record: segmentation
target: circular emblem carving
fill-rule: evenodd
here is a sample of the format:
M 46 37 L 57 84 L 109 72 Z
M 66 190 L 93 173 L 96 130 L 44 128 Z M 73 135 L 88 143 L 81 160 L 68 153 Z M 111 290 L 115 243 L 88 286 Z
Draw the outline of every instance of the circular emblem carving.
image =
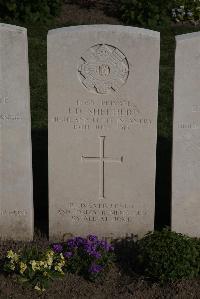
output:
M 129 73 L 129 67 L 128 62 L 124 54 L 118 49 L 110 45 L 104 44 L 100 44 L 94 46 L 87 50 L 85 54 L 82 55 L 78 70 L 79 77 L 82 83 L 89 91 L 94 92 L 101 94 L 106 94 L 112 91 L 117 91 L 120 87 L 126 83 Z

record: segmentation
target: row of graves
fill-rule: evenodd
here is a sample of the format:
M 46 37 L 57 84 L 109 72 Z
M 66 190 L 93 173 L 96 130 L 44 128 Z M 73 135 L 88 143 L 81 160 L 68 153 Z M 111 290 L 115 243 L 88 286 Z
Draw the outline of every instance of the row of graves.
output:
M 116 238 L 134 235 L 140 237 L 154 229 L 156 156 L 159 71 L 160 45 L 160 34 L 154 31 L 125 26 L 96 25 L 63 28 L 49 31 L 48 36 L 48 94 L 49 208 L 49 239 L 62 241 L 64 234 L 85 236 L 91 233 L 107 238 Z M 26 29 L 8 24 L 0 24 L 0 235 L 1 239 L 28 240 L 33 239 L 34 229 L 31 129 L 27 33 Z M 200 49 L 200 33 L 193 33 L 176 37 L 173 138 L 171 227 L 174 231 L 192 236 L 200 237 L 200 182 Z

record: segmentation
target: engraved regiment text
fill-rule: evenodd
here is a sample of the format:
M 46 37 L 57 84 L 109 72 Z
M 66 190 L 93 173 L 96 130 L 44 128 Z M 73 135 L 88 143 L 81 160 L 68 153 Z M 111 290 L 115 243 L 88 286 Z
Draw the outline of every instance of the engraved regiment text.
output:
M 98 131 L 106 130 L 107 131 L 113 129 L 123 131 L 139 128 L 150 128 L 152 125 L 152 120 L 148 115 L 146 116 L 143 115 L 140 110 L 132 101 L 116 99 L 112 100 L 86 99 L 84 100 L 74 100 L 74 104 L 66 107 L 62 112 L 54 116 L 51 120 L 56 124 L 62 124 L 67 126 L 71 129 L 81 131 L 95 130 Z

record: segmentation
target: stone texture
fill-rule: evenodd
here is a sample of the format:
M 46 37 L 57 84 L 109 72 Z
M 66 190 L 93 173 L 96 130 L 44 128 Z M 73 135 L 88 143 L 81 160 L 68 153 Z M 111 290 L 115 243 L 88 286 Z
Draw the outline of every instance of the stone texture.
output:
M 48 35 L 48 78 L 49 100 L 49 223 L 50 239 L 62 239 L 64 235 L 86 235 L 93 232 L 99 236 L 112 238 L 134 234 L 141 236 L 154 228 L 154 217 L 157 117 L 157 107 L 159 64 L 159 33 L 142 29 L 122 26 L 94 25 L 63 28 L 50 31 Z
M 31 240 L 33 237 L 33 209 L 32 186 L 31 142 L 30 115 L 29 84 L 28 59 L 27 46 L 27 34 L 26 29 L 20 27 L 4 24 L 0 24 L 0 238 L 4 239 L 23 240 Z
M 177 45 L 176 50 L 174 102 L 173 146 L 173 156 L 172 179 L 172 230 L 192 236 L 196 236 L 200 237 L 200 185 L 199 181 L 200 175 L 200 33 L 193 33 L 177 36 L 176 39 Z

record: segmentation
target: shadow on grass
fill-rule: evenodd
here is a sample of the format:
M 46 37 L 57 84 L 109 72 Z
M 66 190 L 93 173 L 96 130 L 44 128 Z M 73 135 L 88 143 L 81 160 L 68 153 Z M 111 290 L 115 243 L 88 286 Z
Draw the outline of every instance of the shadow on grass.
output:
M 157 148 L 157 159 L 156 182 L 156 190 L 155 213 L 155 229 L 157 230 L 167 226 L 170 226 L 171 222 L 171 168 L 172 146 L 172 141 L 166 138 L 158 137 Z
M 32 130 L 32 148 L 33 154 L 32 152 L 33 158 L 33 187 L 34 209 L 34 213 L 35 231 L 39 231 L 44 235 L 48 236 L 48 182 L 48 131 L 44 129 L 40 129 L 36 130 Z

